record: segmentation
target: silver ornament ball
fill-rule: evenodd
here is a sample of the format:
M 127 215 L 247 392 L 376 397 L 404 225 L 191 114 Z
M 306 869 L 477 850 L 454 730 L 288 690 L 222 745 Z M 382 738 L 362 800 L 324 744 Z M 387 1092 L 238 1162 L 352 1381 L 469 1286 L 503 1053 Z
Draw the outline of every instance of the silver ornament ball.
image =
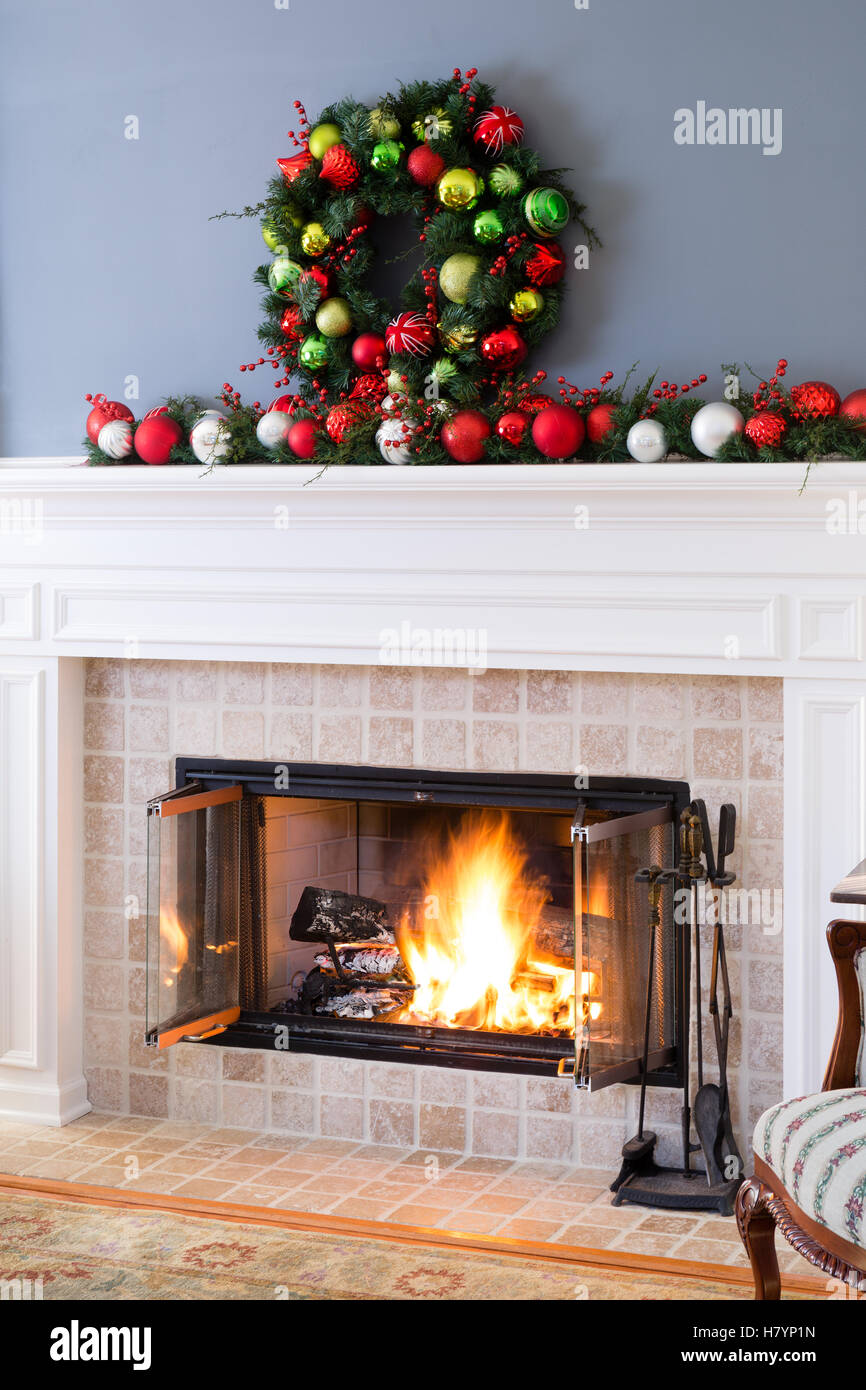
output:
M 383 459 L 386 463 L 394 465 L 406 465 L 412 461 L 412 453 L 409 446 L 412 438 L 411 431 L 418 425 L 415 419 L 394 419 L 385 419 L 376 431 L 376 442 Z
M 736 407 L 726 402 L 712 402 L 703 406 L 696 412 L 691 425 L 691 438 L 698 451 L 708 457 L 714 457 L 720 447 L 731 435 L 742 432 L 744 427 L 744 417 Z
M 259 443 L 268 450 L 274 450 L 287 439 L 289 431 L 293 423 L 292 418 L 287 412 L 279 410 L 269 410 L 264 413 L 256 425 L 256 435 Z
M 637 421 L 629 431 L 626 442 L 626 446 L 631 457 L 636 461 L 644 463 L 652 463 L 662 460 L 667 452 L 668 444 L 666 432 L 659 422 L 649 418 Z

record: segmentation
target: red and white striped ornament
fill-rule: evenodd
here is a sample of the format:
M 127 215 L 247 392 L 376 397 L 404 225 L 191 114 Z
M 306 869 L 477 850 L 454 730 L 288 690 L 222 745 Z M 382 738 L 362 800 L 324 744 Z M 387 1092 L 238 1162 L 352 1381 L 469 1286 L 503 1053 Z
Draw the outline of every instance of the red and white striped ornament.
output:
M 500 105 L 494 105 L 480 115 L 476 121 L 473 134 L 475 142 L 482 145 L 491 156 L 499 156 L 506 145 L 521 145 L 524 135 L 524 125 L 520 117 L 510 108 Z
M 429 355 L 435 344 L 436 337 L 434 327 L 424 315 L 418 312 L 403 312 L 388 324 L 385 337 L 387 351 L 392 354 L 407 353 L 414 356 L 423 357 Z

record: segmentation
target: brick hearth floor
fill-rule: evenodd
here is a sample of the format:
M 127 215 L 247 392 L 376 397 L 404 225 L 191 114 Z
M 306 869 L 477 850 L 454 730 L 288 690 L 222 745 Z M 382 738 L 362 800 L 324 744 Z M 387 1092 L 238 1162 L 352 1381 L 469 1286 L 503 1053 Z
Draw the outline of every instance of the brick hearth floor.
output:
M 92 1113 L 58 1130 L 0 1120 L 0 1172 L 155 1193 L 162 1193 L 515 1238 L 734 1265 L 747 1263 L 734 1220 L 702 1213 L 659 1212 L 631 1206 L 611 1207 L 608 1172 L 537 1161 L 530 1162 L 408 1150 L 335 1139 L 310 1139 L 250 1131 Z M 799 1255 L 781 1247 L 779 1264 L 788 1272 L 815 1273 Z

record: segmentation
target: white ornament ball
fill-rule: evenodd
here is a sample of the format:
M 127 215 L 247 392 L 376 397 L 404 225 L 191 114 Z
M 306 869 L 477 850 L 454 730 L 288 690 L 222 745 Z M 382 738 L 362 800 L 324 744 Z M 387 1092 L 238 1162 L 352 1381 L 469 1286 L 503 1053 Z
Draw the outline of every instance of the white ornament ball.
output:
M 263 447 L 269 450 L 274 450 L 283 442 L 287 440 L 288 434 L 293 422 L 292 418 L 287 412 L 279 410 L 268 410 L 259 420 L 256 429 L 256 435 L 259 442 Z
M 737 408 L 726 402 L 712 402 L 703 406 L 696 412 L 691 425 L 691 437 L 698 451 L 708 457 L 714 457 L 720 447 L 731 435 L 742 432 L 744 427 L 744 417 Z
M 190 443 L 197 460 L 202 463 L 212 463 L 225 456 L 228 451 L 231 435 L 226 426 L 226 418 L 216 410 L 207 410 L 197 420 L 190 433 Z
M 409 447 L 412 438 L 411 431 L 418 425 L 415 419 L 385 419 L 376 431 L 376 441 L 384 461 L 393 465 L 404 465 L 412 462 L 412 453 Z
M 666 455 L 668 446 L 667 435 L 662 425 L 658 421 L 648 418 L 637 421 L 629 431 L 626 442 L 627 449 L 632 458 L 643 463 L 650 463 L 659 461 Z
M 133 445 L 133 431 L 131 422 L 124 419 L 114 419 L 106 422 L 100 429 L 97 440 L 98 446 L 101 451 L 113 459 L 118 460 L 127 457 L 132 453 Z

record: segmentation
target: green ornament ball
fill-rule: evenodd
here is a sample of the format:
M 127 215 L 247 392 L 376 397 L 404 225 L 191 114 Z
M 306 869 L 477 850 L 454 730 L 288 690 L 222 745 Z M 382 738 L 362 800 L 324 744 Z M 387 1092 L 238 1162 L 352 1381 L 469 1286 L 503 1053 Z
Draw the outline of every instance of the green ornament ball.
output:
M 271 219 L 267 219 L 262 225 L 261 232 L 263 240 L 270 251 L 275 253 L 283 243 L 283 234 Z
M 313 334 L 304 339 L 299 350 L 299 360 L 301 365 L 310 371 L 319 371 L 326 366 L 328 359 L 328 347 L 327 340 L 319 334 Z
M 490 172 L 488 178 L 491 190 L 499 197 L 513 197 L 520 193 L 524 186 L 524 180 L 519 171 L 508 164 L 503 163 L 495 166 Z
M 341 132 L 335 124 L 329 123 L 324 123 L 317 126 L 311 131 L 308 142 L 310 152 L 316 160 L 321 160 L 329 148 L 341 142 Z
M 467 300 L 471 281 L 481 265 L 480 257 L 469 253 L 459 252 L 447 258 L 440 269 L 439 278 L 440 289 L 445 296 L 454 303 L 463 304 Z
M 389 139 L 378 142 L 374 147 L 371 158 L 371 164 L 377 171 L 386 172 L 396 169 L 399 164 L 401 156 L 405 148 L 402 143 L 393 139 Z
M 476 240 L 483 244 L 493 244 L 499 242 L 504 237 L 504 227 L 499 212 L 493 208 L 478 213 L 473 224 L 473 234 Z
M 457 375 L 458 369 L 454 363 L 446 357 L 437 359 L 433 364 L 430 370 L 430 377 L 439 384 L 443 385 Z
M 321 334 L 328 338 L 335 338 L 345 336 L 352 327 L 352 319 L 350 307 L 347 301 L 343 297 L 334 296 L 323 301 L 318 308 L 315 318 L 316 326 Z
M 379 107 L 370 111 L 368 122 L 369 133 L 378 141 L 395 140 L 400 134 L 400 123 L 393 115 Z
M 289 297 L 295 289 L 302 270 L 302 265 L 287 256 L 278 256 L 272 263 L 268 271 L 268 282 L 271 292 Z
M 554 237 L 567 225 L 570 215 L 568 202 L 564 195 L 557 190 L 549 187 L 533 189 L 524 196 L 522 208 L 527 222 L 534 232 L 543 237 Z
M 407 389 L 406 383 L 403 382 L 401 373 L 391 369 L 388 374 L 386 383 L 389 394 L 394 397 L 405 396 Z

